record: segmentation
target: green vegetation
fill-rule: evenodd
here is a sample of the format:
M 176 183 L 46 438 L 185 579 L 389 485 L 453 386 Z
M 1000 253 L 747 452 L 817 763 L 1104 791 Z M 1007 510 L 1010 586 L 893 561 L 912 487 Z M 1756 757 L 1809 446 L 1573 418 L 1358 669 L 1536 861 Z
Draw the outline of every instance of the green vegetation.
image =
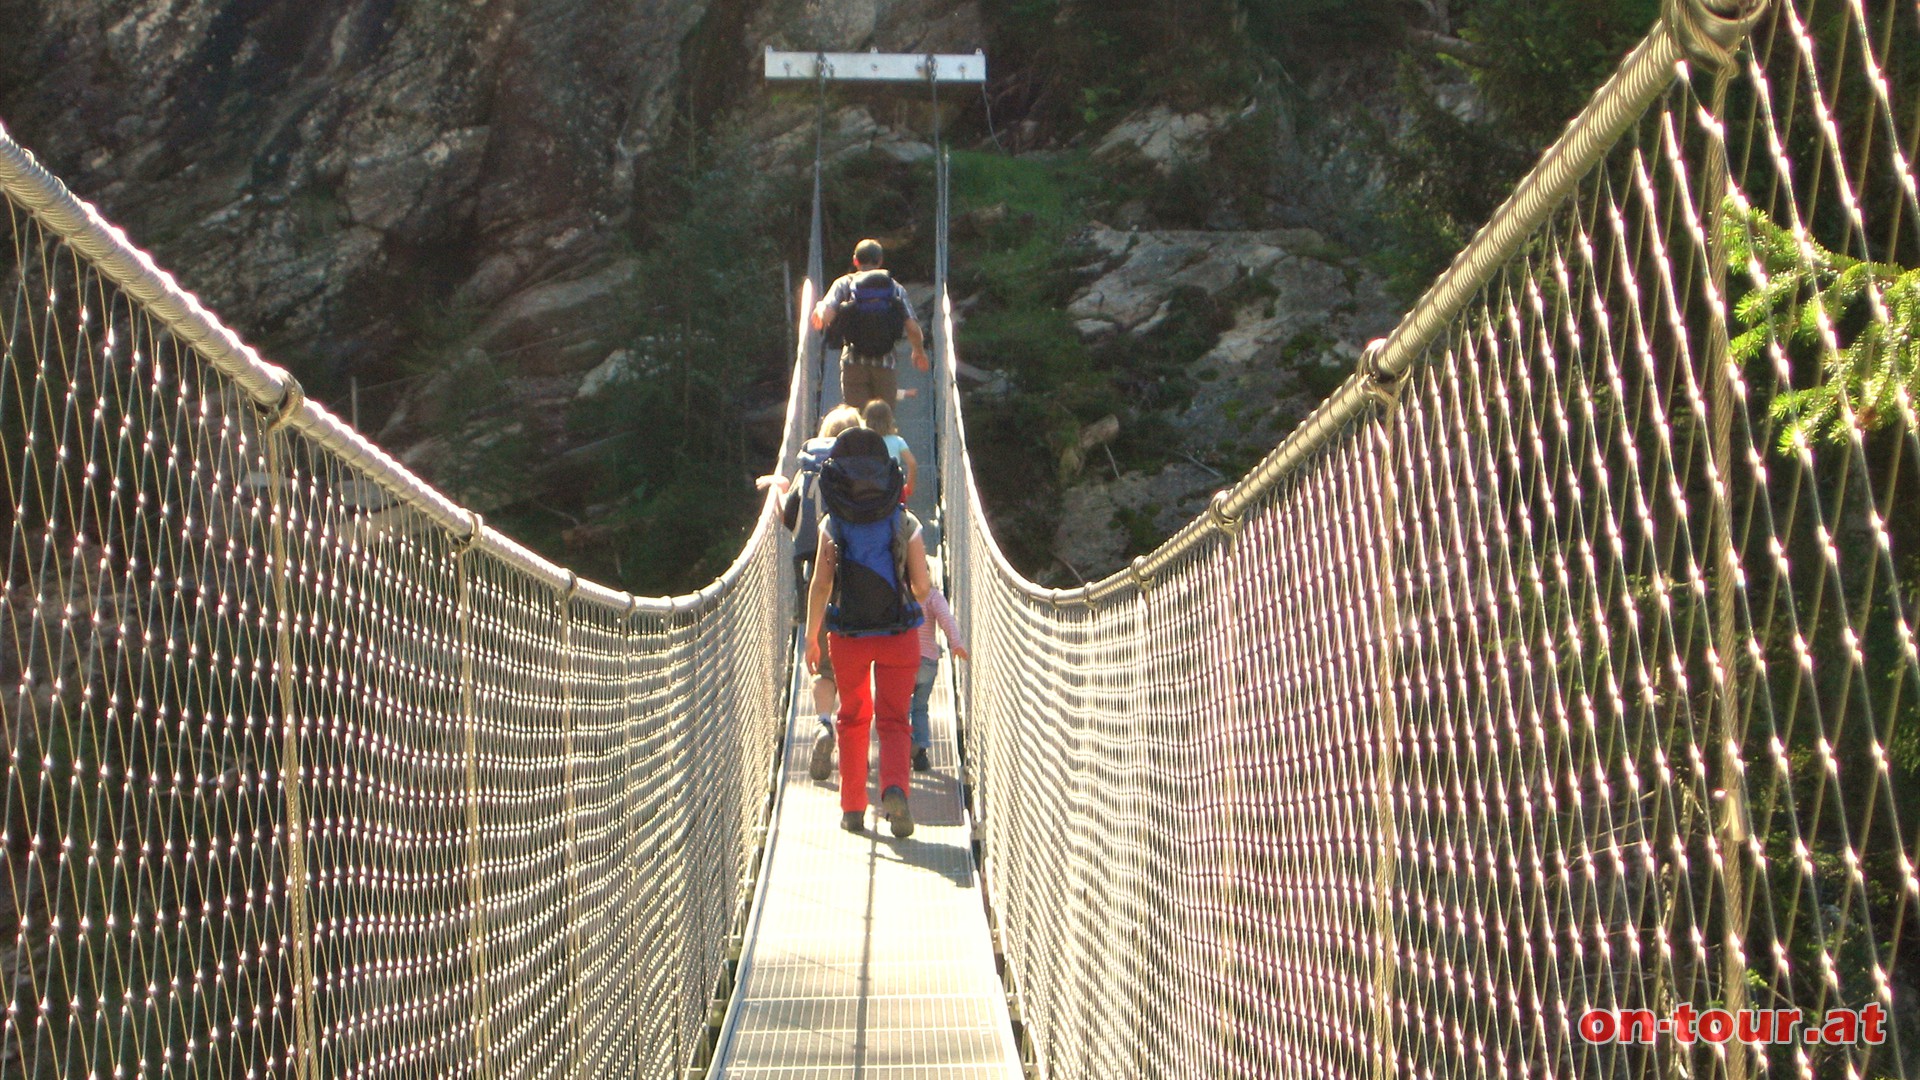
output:
M 1049 565 L 1058 494 L 1053 464 L 1085 422 L 1105 414 L 1115 402 L 1063 310 L 1074 289 L 1072 238 L 1101 190 L 1095 174 L 1077 153 L 1013 157 L 957 151 L 952 160 L 954 215 L 951 291 L 973 303 L 959 331 L 961 353 L 970 363 L 1009 375 L 1014 392 L 996 396 L 976 394 L 967 401 L 969 436 L 977 477 L 989 494 L 997 536 L 1016 564 L 1026 568 Z
M 1780 392 L 1771 403 L 1772 416 L 1783 422 L 1777 436 L 1779 450 L 1790 453 L 1803 444 L 1845 441 L 1855 425 L 1868 432 L 1895 422 L 1908 403 L 1920 398 L 1920 269 L 1858 259 L 1828 250 L 1810 238 L 1800 241 L 1761 211 L 1728 199 L 1723 230 L 1731 264 L 1759 274 L 1752 287 L 1735 305 L 1735 315 L 1745 328 L 1730 344 L 1735 361 L 1746 363 L 1762 358 L 1776 342 L 1801 358 L 1818 357 L 1797 367 L 1818 369 L 1821 378 L 1813 384 Z
M 1415 291 L 1437 272 L 1658 18 L 1659 0 L 1471 0 L 1427 9 L 1381 0 L 1207 0 L 1181 5 L 1162 0 L 989 0 L 984 9 L 998 68 L 1018 73 L 1004 81 L 999 106 L 1038 124 L 1044 136 L 1063 143 L 1079 134 L 1096 134 L 1149 103 L 1184 111 L 1252 105 L 1254 111 L 1214 140 L 1212 161 L 1179 166 L 1149 186 L 1149 208 L 1162 225 L 1199 227 L 1209 207 L 1224 207 L 1253 223 L 1262 215 L 1261 196 L 1275 171 L 1273 135 L 1277 123 L 1311 124 L 1309 89 L 1317 72 L 1333 64 L 1376 68 L 1402 56 L 1399 95 L 1411 114 L 1405 127 L 1372 129 L 1366 154 L 1388 166 L 1385 198 L 1335 208 L 1343 238 L 1372 255 L 1406 292 Z M 1444 102 L 1435 87 L 1448 70 L 1472 83 L 1480 103 L 1468 109 Z
M 549 370 L 528 371 L 519 341 L 487 340 L 489 311 L 456 301 L 424 299 L 411 307 L 393 363 L 404 376 L 422 378 L 404 421 L 409 435 L 426 436 L 433 479 L 513 537 L 586 577 L 650 596 L 688 591 L 706 584 L 737 556 L 760 502 L 751 479 L 768 468 L 781 433 L 755 416 L 785 400 L 791 359 L 780 266 L 792 263 L 806 208 L 797 178 L 765 176 L 744 137 L 681 130 L 664 150 L 643 160 L 630 222 L 587 269 L 633 265 L 631 285 L 608 293 L 579 332 L 604 358 L 621 357 L 593 396 L 555 398 L 568 380 Z M 308 383 L 337 404 L 347 389 L 316 375 Z
M 1750 775 L 1775 777 L 1767 789 L 1754 791 L 1754 822 L 1768 852 L 1806 851 L 1804 860 L 1776 859 L 1765 866 L 1764 889 L 1787 962 L 1778 991 L 1795 1000 L 1814 1000 L 1822 990 L 1819 973 L 1831 958 L 1827 980 L 1842 1000 L 1867 1000 L 1885 971 L 1899 988 L 1920 985 L 1920 959 L 1886 930 L 1898 924 L 1907 874 L 1900 864 L 1902 841 L 1920 822 L 1920 696 L 1903 644 L 1903 616 L 1920 606 L 1920 519 L 1899 509 L 1913 504 L 1915 482 L 1898 467 L 1907 437 L 1900 417 L 1920 388 L 1920 269 L 1844 255 L 1814 238 L 1851 231 L 1783 227 L 1763 210 L 1729 197 L 1722 220 L 1733 302 L 1731 353 L 1773 426 L 1753 433 L 1779 453 L 1767 490 L 1756 492 L 1781 545 L 1770 552 L 1749 539 L 1742 557 L 1750 568 L 1767 566 L 1777 555 L 1796 572 L 1774 586 L 1768 606 L 1756 609 L 1755 635 L 1765 656 L 1754 672 L 1776 749 L 1750 735 Z M 1865 538 L 1882 528 L 1884 556 L 1833 561 L 1833 536 Z M 1869 794 L 1878 775 L 1895 796 L 1879 807 Z M 1831 1050 L 1814 1055 L 1820 1069 L 1841 1063 Z M 1836 776 L 1867 787 L 1841 794 Z
M 1313 139 L 1315 75 L 1331 65 L 1400 67 L 1394 87 L 1406 113 L 1391 125 L 1362 119 L 1360 157 L 1376 162 L 1385 186 L 1349 198 L 1318 223 L 1341 255 L 1350 244 L 1409 298 L 1427 285 L 1659 15 L 1657 0 L 1471 0 L 1429 13 L 1383 0 L 1203 0 L 1198 6 L 1139 0 L 1094 5 L 1073 0 L 992 0 L 984 9 L 1000 71 L 1011 71 L 996 99 L 1055 147 L 1092 145 L 1111 125 L 1149 105 L 1228 116 L 1209 140 L 1208 155 L 1158 170 L 1142 162 L 1094 162 L 1079 148 L 1008 157 L 974 152 L 954 155 L 956 296 L 973 300 L 960 332 L 963 356 L 1010 378 L 1013 393 L 969 400 L 977 470 L 1010 558 L 1043 579 L 1061 572 L 1049 555 L 1063 477 L 1055 469 L 1084 426 L 1109 413 L 1121 417 L 1121 436 L 1110 446 L 1115 470 L 1158 468 L 1175 445 L 1165 415 L 1191 401 L 1196 377 L 1187 371 L 1264 282 L 1220 298 L 1182 293 L 1153 332 L 1084 343 L 1062 310 L 1080 284 L 1072 240 L 1085 225 L 1101 219 L 1157 228 L 1271 227 L 1286 174 L 1280 138 L 1290 124 L 1299 146 Z M 1309 390 L 1329 390 L 1347 375 L 1313 361 L 1328 343 L 1311 339 L 1288 344 Z M 1224 464 L 1255 461 L 1267 448 L 1254 431 L 1259 413 L 1227 417 L 1243 445 L 1222 450 Z M 1441 90 L 1466 83 L 1478 97 L 1465 107 Z
M 1399 65 L 1398 90 L 1410 113 L 1404 131 L 1374 125 L 1368 135 L 1373 154 L 1386 163 L 1387 187 L 1382 205 L 1355 207 L 1362 219 L 1345 227 L 1401 296 L 1415 297 L 1485 221 L 1630 50 L 1658 22 L 1658 0 L 1473 0 L 1454 9 L 1458 36 L 1444 53 L 1431 43 L 1406 51 Z M 1434 87 L 1448 69 L 1466 78 L 1478 96 L 1478 107 L 1466 108 L 1444 101 Z
M 749 479 L 766 467 L 767 453 L 750 446 L 742 413 L 755 391 L 777 398 L 788 366 L 778 244 L 765 225 L 789 193 L 752 171 L 744 146 L 713 143 L 652 178 L 654 193 L 640 226 L 633 332 L 623 346 L 634 360 L 600 392 L 576 404 L 567 423 L 586 448 L 571 484 L 578 503 L 567 507 L 523 507 L 516 513 L 521 526 L 562 541 L 572 565 L 637 592 L 659 594 L 695 588 L 719 574 L 737 553 L 759 501 Z

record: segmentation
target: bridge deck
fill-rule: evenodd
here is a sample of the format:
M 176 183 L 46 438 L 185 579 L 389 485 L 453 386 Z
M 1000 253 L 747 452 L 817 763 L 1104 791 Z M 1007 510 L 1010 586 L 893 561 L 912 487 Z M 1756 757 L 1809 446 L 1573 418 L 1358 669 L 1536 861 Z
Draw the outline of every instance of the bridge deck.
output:
M 934 696 L 932 773 L 914 773 L 911 801 L 917 828 L 911 839 L 895 840 L 872 812 L 865 836 L 839 829 L 838 778 L 812 783 L 804 772 L 816 726 L 803 682 L 797 688 L 766 881 L 741 965 L 735 1014 L 719 1048 L 712 1076 L 743 1079 L 862 1078 L 869 1080 L 942 1077 L 1018 1080 L 1021 1075 L 974 866 L 961 796 L 948 681 L 943 674 Z M 900 384 L 920 391 L 897 409 L 901 431 L 920 460 L 920 479 L 912 506 L 934 537 L 934 449 L 929 377 L 903 364 Z

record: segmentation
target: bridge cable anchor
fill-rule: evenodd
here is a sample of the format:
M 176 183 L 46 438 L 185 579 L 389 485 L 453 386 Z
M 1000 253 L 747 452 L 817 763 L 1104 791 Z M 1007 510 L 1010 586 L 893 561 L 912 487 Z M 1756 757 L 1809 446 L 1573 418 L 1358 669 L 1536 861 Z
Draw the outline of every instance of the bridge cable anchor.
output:
M 1150 590 L 1154 582 L 1154 576 L 1147 571 L 1147 556 L 1139 555 L 1132 560 L 1129 566 L 1129 574 L 1138 591 L 1143 594 Z
M 1380 337 L 1367 345 L 1356 365 L 1356 372 L 1364 381 L 1364 389 L 1367 396 L 1376 403 L 1390 411 L 1398 405 L 1411 373 L 1411 368 L 1397 373 L 1389 373 L 1379 364 L 1379 358 L 1388 340 Z
M 289 422 L 304 404 L 306 399 L 303 389 L 297 380 L 289 378 L 281 399 L 271 408 L 263 434 L 272 434 Z
M 469 531 L 464 537 L 456 538 L 453 542 L 451 550 L 456 559 L 463 557 L 474 548 L 484 534 L 485 524 L 483 516 L 477 511 L 469 509 L 467 512 L 470 523 Z
M 1227 511 L 1226 504 L 1232 493 L 1232 488 L 1217 490 L 1208 503 L 1207 514 L 1210 522 L 1216 529 L 1230 537 L 1236 537 L 1244 519 L 1243 515 L 1233 514 Z
M 1770 8 L 1769 0 L 1661 0 L 1661 19 L 1677 41 L 1688 61 L 1711 71 L 1722 71 L 1733 65 L 1738 48 Z

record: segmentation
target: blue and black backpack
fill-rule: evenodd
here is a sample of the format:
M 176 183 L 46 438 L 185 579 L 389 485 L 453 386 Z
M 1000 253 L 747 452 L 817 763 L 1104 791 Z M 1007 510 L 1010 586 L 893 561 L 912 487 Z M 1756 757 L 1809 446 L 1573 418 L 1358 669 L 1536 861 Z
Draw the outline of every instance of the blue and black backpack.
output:
M 906 310 L 893 279 L 885 269 L 863 271 L 852 280 L 852 296 L 838 305 L 833 323 L 829 326 L 827 342 L 830 346 L 844 345 L 859 357 L 884 357 L 891 352 L 904 333 L 906 318 Z
M 828 631 L 851 637 L 891 635 L 918 627 L 924 618 L 920 604 L 913 598 L 906 569 L 907 551 L 917 522 L 900 506 L 899 497 L 904 481 L 900 468 L 888 453 L 883 437 L 867 429 L 854 429 L 841 434 L 820 473 L 819 485 L 827 516 L 824 527 L 838 552 L 838 565 L 824 623 Z
M 782 508 L 783 523 L 793 534 L 795 556 L 811 557 L 817 549 L 821 503 L 819 488 L 820 471 L 831 451 L 835 440 L 828 438 L 813 438 L 804 443 L 797 455 L 797 473 Z

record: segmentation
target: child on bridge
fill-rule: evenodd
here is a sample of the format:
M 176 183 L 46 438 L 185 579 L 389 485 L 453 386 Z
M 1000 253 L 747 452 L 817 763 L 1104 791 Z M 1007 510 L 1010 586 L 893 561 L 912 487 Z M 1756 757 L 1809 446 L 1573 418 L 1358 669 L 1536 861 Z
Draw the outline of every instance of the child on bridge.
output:
M 884 439 L 891 458 L 901 466 L 905 480 L 902 495 L 903 503 L 910 498 L 917 479 L 917 461 L 903 436 L 898 434 L 893 410 L 890 403 L 877 398 L 866 403 L 863 412 L 864 427 L 879 433 Z
M 969 660 L 970 655 L 942 589 L 935 585 L 930 587 L 924 606 L 928 616 L 919 627 L 918 634 L 921 660 L 910 706 L 913 750 L 911 759 L 913 771 L 926 772 L 931 770 L 930 757 L 931 738 L 930 717 L 930 701 L 938 670 L 939 649 L 935 634 L 935 624 L 946 638 L 952 655 L 956 660 Z

